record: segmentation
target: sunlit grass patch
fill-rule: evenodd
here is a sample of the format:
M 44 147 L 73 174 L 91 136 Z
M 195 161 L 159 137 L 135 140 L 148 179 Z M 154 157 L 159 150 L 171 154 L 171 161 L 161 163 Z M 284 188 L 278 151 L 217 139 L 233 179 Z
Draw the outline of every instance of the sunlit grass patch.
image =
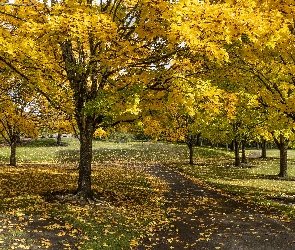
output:
M 293 150 L 289 150 L 289 162 L 288 177 L 283 179 L 278 177 L 279 167 L 278 150 L 271 150 L 269 154 L 271 157 L 267 159 L 250 159 L 248 164 L 240 168 L 234 167 L 232 163 L 233 159 L 224 158 L 208 159 L 202 159 L 193 166 L 181 163 L 174 165 L 186 173 L 195 177 L 203 181 L 213 187 L 218 188 L 224 191 L 239 195 L 241 198 L 246 197 L 273 206 L 278 206 L 286 212 L 290 217 L 295 217 L 295 167 L 293 162 L 295 158 L 295 154 Z
M 188 147 L 184 144 L 177 144 L 165 142 L 140 142 L 118 143 L 105 141 L 93 140 L 93 162 L 103 163 L 108 162 L 110 163 L 117 162 L 171 162 L 188 161 L 189 157 Z M 40 164 L 47 163 L 70 164 L 78 164 L 79 158 L 79 141 L 75 138 L 63 138 L 62 142 L 68 145 L 65 147 L 61 147 L 55 146 L 55 139 L 48 138 L 50 139 L 39 139 L 35 141 L 31 141 L 29 144 L 17 147 L 17 164 L 30 163 L 36 163 Z M 205 158 L 226 157 L 232 156 L 232 153 L 230 153 L 225 150 L 218 150 L 210 148 L 202 147 L 195 150 L 195 159 Z M 10 151 L 9 147 L 2 147 L 0 151 L 0 162 L 8 164 Z

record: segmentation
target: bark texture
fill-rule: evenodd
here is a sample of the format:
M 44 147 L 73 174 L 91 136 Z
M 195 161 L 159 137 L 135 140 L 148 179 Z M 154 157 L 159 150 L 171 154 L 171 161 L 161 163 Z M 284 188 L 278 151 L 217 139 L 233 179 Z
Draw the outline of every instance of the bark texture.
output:
M 92 152 L 92 143 L 94 128 L 93 124 L 89 123 L 91 124 L 85 124 L 85 128 L 81 130 L 80 131 L 80 151 L 79 172 L 78 187 L 77 191 L 78 195 L 84 198 L 90 197 L 92 196 L 91 183 L 91 174 Z
M 288 167 L 287 160 L 287 148 L 282 145 L 279 149 L 280 151 L 280 172 L 278 176 L 282 177 L 286 177 L 288 175 L 287 171 Z
M 266 159 L 267 158 L 266 147 L 266 141 L 264 138 L 262 141 L 262 151 L 261 158 Z
M 278 175 L 280 177 L 286 177 L 288 174 L 288 169 L 287 156 L 287 152 L 289 141 L 281 134 L 279 137 L 279 138 L 274 137 L 274 140 L 280 152 L 280 171 Z

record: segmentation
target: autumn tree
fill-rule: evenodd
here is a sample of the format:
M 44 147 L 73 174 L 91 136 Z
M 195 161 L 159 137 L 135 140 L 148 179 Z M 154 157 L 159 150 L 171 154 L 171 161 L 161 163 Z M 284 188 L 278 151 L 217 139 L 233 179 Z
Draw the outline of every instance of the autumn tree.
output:
M 294 42 L 294 35 L 292 34 L 293 24 L 289 14 L 294 5 L 287 6 L 286 4 L 281 5 L 272 3 L 270 4 L 277 13 L 276 18 L 278 23 L 280 23 L 282 28 L 269 37 L 269 41 L 262 46 L 257 44 L 250 40 L 245 34 L 239 43 L 238 41 L 227 46 L 227 50 L 232 61 L 223 64 L 222 69 L 226 71 L 229 76 L 237 82 L 240 81 L 239 85 L 245 92 L 256 96 L 262 113 L 266 113 L 268 117 L 266 120 L 267 126 L 266 131 L 277 135 L 273 138 L 281 152 L 280 170 L 280 175 L 284 175 L 287 164 L 286 152 L 287 142 L 287 137 L 277 131 L 288 130 L 292 130 L 293 122 L 287 121 L 289 118 L 294 121 L 294 74 L 292 69 L 294 64 L 294 49 L 292 45 Z M 270 8 L 266 4 L 263 8 Z
M 137 113 L 138 96 L 145 82 L 144 72 L 149 71 L 152 64 L 156 65 L 167 61 L 178 47 L 168 47 L 166 35 L 168 26 L 163 14 L 169 12 L 168 7 L 170 3 L 163 1 L 105 1 L 98 3 L 90 0 L 86 1 L 53 1 L 51 7 L 44 3 L 19 1 L 19 5 L 6 5 L 2 14 L 10 25 L 17 27 L 13 33 L 6 26 L 6 33 L 11 43 L 6 46 L 11 46 L 8 54 L 3 52 L 2 61 L 12 68 L 35 87 L 35 89 L 46 96 L 53 105 L 60 106 L 59 96 L 68 96 L 74 107 L 74 116 L 79 130 L 80 148 L 79 177 L 77 195 L 86 199 L 91 193 L 91 176 L 92 142 L 93 135 L 96 129 L 103 124 L 110 124 L 124 118 L 125 114 Z M 26 42 L 17 47 L 15 42 L 25 36 Z M 14 59 L 16 54 L 21 54 L 19 60 Z
M 42 123 L 44 128 L 45 128 L 52 134 L 56 133 L 57 137 L 56 145 L 61 147 L 62 143 L 62 134 L 76 134 L 76 127 L 75 122 L 72 116 L 59 110 L 54 109 L 46 107 L 42 111 L 42 118 L 44 119 Z
M 40 111 L 42 103 L 42 98 L 38 99 L 30 90 L 26 88 L 25 84 L 19 79 L 12 77 L 1 79 L 7 81 L 6 83 L 2 83 L 2 87 L 6 85 L 6 93 L 2 93 L 1 97 L 2 101 L 0 103 L 0 134 L 10 146 L 10 166 L 16 166 L 16 150 L 17 144 L 21 135 L 36 138 L 38 135 L 38 130 L 40 119 Z
M 168 65 L 174 60 L 178 60 L 178 51 L 191 51 L 188 56 L 195 54 L 207 57 L 211 60 L 228 60 L 228 54 L 224 46 L 234 40 L 239 40 L 243 34 L 256 44 L 260 44 L 260 36 L 267 41 L 271 34 L 283 34 L 285 26 L 273 19 L 280 10 L 263 11 L 254 5 L 255 1 L 219 1 L 202 1 L 184 0 L 180 1 L 150 0 L 137 1 L 133 0 L 108 0 L 104 1 L 78 0 L 51 1 L 51 6 L 46 2 L 20 0 L 12 4 L 0 4 L 2 20 L 0 61 L 28 82 L 38 93 L 42 93 L 52 104 L 59 108 L 65 101 L 72 104 L 75 118 L 79 130 L 80 148 L 79 177 L 77 195 L 86 199 L 91 193 L 91 174 L 92 140 L 94 132 L 98 127 L 125 119 L 137 114 L 141 91 L 151 82 L 155 90 L 158 83 L 150 80 L 155 76 L 151 69 Z M 264 24 L 268 29 L 260 28 Z
M 157 138 L 164 138 L 171 141 L 180 141 L 185 142 L 189 150 L 189 163 L 193 165 L 194 161 L 193 147 L 197 144 L 198 135 L 207 128 L 206 126 L 213 118 L 215 114 L 219 112 L 219 98 L 222 94 L 221 91 L 211 85 L 210 82 L 192 77 L 186 77 L 179 75 L 175 75 L 172 79 L 173 82 L 168 85 L 167 89 L 163 88 L 162 91 L 156 90 L 157 92 L 150 90 L 148 92 L 148 96 L 145 110 L 143 112 L 143 120 L 144 132 Z

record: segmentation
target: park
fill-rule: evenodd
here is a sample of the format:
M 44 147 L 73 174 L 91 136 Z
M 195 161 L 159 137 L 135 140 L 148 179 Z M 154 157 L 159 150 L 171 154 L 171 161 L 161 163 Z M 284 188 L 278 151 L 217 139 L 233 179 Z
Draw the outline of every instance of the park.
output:
M 46 0 L 0 0 L 0 249 L 168 249 L 295 249 L 295 168 L 295 49 L 294 2 L 288 0 Z
M 247 149 L 247 155 L 254 155 L 244 167 L 234 167 L 234 153 L 222 148 L 218 149 L 204 146 L 195 148 L 195 165 L 189 164 L 189 151 L 187 145 L 165 142 L 134 141 L 126 142 L 94 140 L 92 169 L 93 200 L 89 202 L 73 199 L 72 193 L 74 193 L 78 176 L 77 170 L 79 142 L 76 138 L 62 139 L 64 146 L 56 146 L 56 139 L 49 138 L 32 141 L 18 147 L 18 167 L 13 167 L 3 163 L 0 168 L 1 186 L 1 217 L 0 240 L 2 249 L 151 249 L 175 247 L 177 249 L 199 249 L 207 245 L 206 249 L 224 248 L 233 249 L 239 245 L 227 245 L 233 236 L 245 240 L 250 232 L 257 241 L 258 247 L 264 239 L 265 249 L 277 242 L 278 249 L 283 246 L 292 246 L 294 239 L 293 231 L 289 231 L 291 241 L 285 239 L 285 245 L 269 232 L 269 226 L 262 231 L 256 215 L 248 211 L 255 206 L 255 212 L 262 216 L 279 221 L 292 228 L 295 213 L 294 202 L 294 184 L 295 174 L 293 165 L 295 161 L 295 152 L 289 150 L 290 171 L 287 178 L 276 177 L 279 172 L 279 149 L 267 149 L 268 159 L 259 158 L 261 150 Z M 161 170 L 164 174 L 170 171 L 186 181 L 191 181 L 201 187 L 201 193 L 192 198 L 191 191 L 183 195 L 185 186 L 176 187 L 175 197 L 171 200 L 166 195 L 170 193 L 174 180 L 164 178 L 157 174 Z M 205 221 L 224 214 L 232 214 L 240 219 L 239 224 L 242 232 L 231 232 L 228 225 L 224 228 L 221 222 L 215 226 Z M 191 228 L 184 229 L 177 224 L 183 219 L 179 216 L 190 216 L 191 225 L 200 230 L 195 237 L 180 243 L 178 233 L 187 234 Z M 0 162 L 9 162 L 9 146 L 0 148 Z M 221 201 L 226 202 L 236 202 L 232 207 L 217 205 Z M 217 240 L 209 240 L 213 232 L 219 235 Z M 283 237 L 282 228 L 272 230 Z M 204 194 L 205 190 L 209 193 L 214 192 L 213 198 Z M 245 215 L 241 215 L 241 207 L 246 207 Z M 208 206 L 214 206 L 210 210 L 208 215 Z M 181 200 L 180 206 L 174 205 Z M 242 228 L 243 220 L 246 226 Z M 250 246 L 242 242 L 243 246 Z M 226 212 L 227 209 L 235 211 Z M 183 203 L 186 198 L 188 203 Z

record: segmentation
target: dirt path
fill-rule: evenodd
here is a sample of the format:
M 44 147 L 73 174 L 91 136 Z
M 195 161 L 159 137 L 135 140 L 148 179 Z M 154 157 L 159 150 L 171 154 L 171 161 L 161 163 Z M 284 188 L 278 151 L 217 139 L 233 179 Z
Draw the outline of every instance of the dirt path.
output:
M 180 173 L 157 166 L 148 167 L 148 172 L 168 182 L 171 190 L 166 195 L 165 205 L 167 208 L 167 216 L 171 221 L 171 225 L 165 230 L 158 232 L 153 236 L 145 239 L 142 244 L 138 249 L 159 249 L 163 250 L 174 249 L 180 250 L 185 249 L 199 249 L 254 250 L 295 249 L 295 221 L 287 222 L 274 213 L 265 209 L 243 201 L 239 201 L 237 198 L 224 196 L 215 191 L 206 189 L 181 175 Z

